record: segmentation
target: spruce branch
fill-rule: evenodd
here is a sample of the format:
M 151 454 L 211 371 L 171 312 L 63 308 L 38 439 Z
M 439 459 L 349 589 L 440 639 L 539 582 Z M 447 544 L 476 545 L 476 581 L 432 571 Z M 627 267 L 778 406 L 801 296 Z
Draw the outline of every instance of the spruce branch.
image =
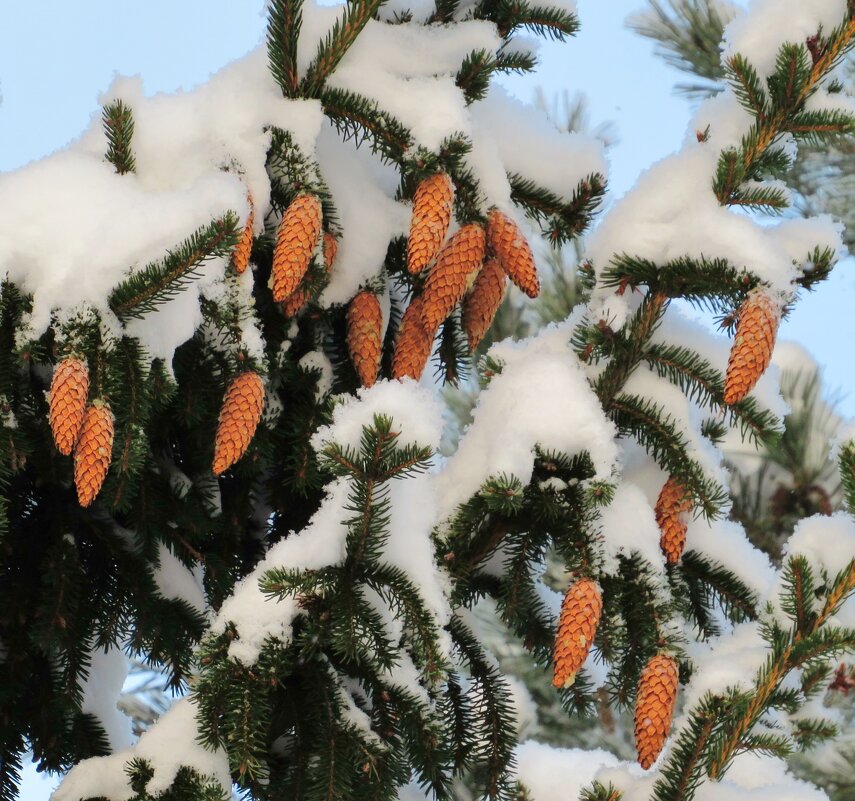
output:
M 302 23 L 302 0 L 272 0 L 269 6 L 269 12 L 267 34 L 267 45 L 270 70 L 286 97 L 295 98 L 299 96 L 300 84 L 297 61 L 298 44 Z
M 135 171 L 136 167 L 132 147 L 132 141 L 134 130 L 134 123 L 132 111 L 122 100 L 117 100 L 105 106 L 102 115 L 105 132 L 108 140 L 107 159 L 115 168 L 117 173 L 122 174 Z
M 114 288 L 109 297 L 110 308 L 119 319 L 141 318 L 183 290 L 198 274 L 199 269 L 210 259 L 228 257 L 237 242 L 239 235 L 239 219 L 233 212 L 227 212 L 224 216 L 201 228 L 161 259 L 150 263 L 130 276 Z

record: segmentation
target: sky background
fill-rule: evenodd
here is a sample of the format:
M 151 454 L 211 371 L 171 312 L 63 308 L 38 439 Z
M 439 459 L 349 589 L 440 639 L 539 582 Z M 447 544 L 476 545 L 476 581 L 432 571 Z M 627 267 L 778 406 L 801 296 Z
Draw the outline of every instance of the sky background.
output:
M 99 94 L 107 89 L 115 74 L 142 76 L 148 94 L 186 89 L 207 79 L 212 72 L 256 46 L 264 37 L 264 0 L 148 0 L 144 4 L 117 0 L 43 0 L 38 4 L 5 4 L 0 39 L 0 171 L 13 170 L 68 143 L 87 127 L 93 114 L 100 115 Z M 692 109 L 688 102 L 671 90 L 681 76 L 653 55 L 651 44 L 624 28 L 627 15 L 646 6 L 643 0 L 577 0 L 582 31 L 567 44 L 543 44 L 539 76 L 505 81 L 519 97 L 529 100 L 539 86 L 549 97 L 567 91 L 587 94 L 591 124 L 611 122 L 620 141 L 611 149 L 610 193 L 613 199 L 630 189 L 641 170 L 680 147 Z M 855 336 L 855 262 L 850 258 L 840 263 L 832 279 L 802 301 L 782 327 L 781 335 L 802 342 L 823 366 L 828 387 L 842 395 L 841 410 L 855 416 L 855 374 L 849 337 Z M 56 781 L 39 777 L 28 767 L 22 801 L 46 801 Z

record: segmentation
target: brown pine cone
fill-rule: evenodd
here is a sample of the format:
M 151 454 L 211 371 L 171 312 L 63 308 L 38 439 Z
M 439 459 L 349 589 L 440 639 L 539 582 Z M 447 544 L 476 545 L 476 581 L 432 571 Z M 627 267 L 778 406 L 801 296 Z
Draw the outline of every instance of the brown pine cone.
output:
M 656 520 L 660 529 L 660 546 L 668 564 L 678 564 L 684 550 L 688 525 L 685 519 L 685 514 L 694 508 L 691 499 L 682 483 L 672 475 L 663 486 L 658 497 L 655 509 Z
M 780 306 L 763 287 L 758 287 L 751 292 L 743 303 L 739 311 L 735 337 L 731 348 L 725 380 L 724 401 L 729 405 L 739 402 L 752 390 L 770 363 L 775 343 L 781 312 Z
M 67 357 L 56 366 L 53 374 L 50 391 L 49 412 L 49 422 L 57 448 L 62 455 L 69 455 L 73 449 L 83 423 L 89 391 L 89 373 L 86 363 L 75 357 Z
M 453 204 L 454 192 L 453 185 L 448 175 L 444 173 L 437 173 L 421 181 L 414 194 L 413 203 L 413 211 L 407 245 L 408 269 L 410 273 L 417 274 L 433 261 L 443 243 L 450 223 Z
M 566 688 L 572 686 L 578 671 L 586 660 L 596 633 L 602 610 L 602 598 L 597 584 L 592 579 L 582 578 L 569 587 L 563 600 L 554 650 L 554 662 L 553 685 L 557 688 Z
M 488 259 L 477 275 L 471 291 L 464 300 L 462 320 L 469 344 L 470 350 L 474 352 L 478 345 L 486 334 L 503 299 L 507 280 L 506 275 L 497 259 Z
M 424 325 L 422 313 L 422 298 L 414 297 L 402 318 L 397 334 L 392 363 L 392 377 L 396 379 L 407 377 L 419 380 L 423 372 L 432 351 L 434 332 L 429 332 Z
M 495 254 L 503 268 L 515 285 L 531 298 L 538 297 L 540 286 L 533 253 L 524 235 L 515 221 L 495 207 L 489 213 L 487 225 L 487 240 L 490 250 Z
M 307 280 L 305 277 L 301 284 L 281 305 L 281 310 L 286 318 L 294 317 L 301 311 L 312 298 L 313 292 L 306 286 Z M 326 232 L 323 236 L 322 248 L 326 274 L 329 275 L 336 257 L 338 244 L 337 239 L 333 234 Z
M 638 761 L 642 768 L 647 769 L 655 762 L 663 747 L 671 726 L 675 705 L 678 686 L 678 672 L 676 663 L 669 655 L 657 654 L 648 663 L 642 672 L 637 694 L 634 719 L 635 738 Z
M 422 316 L 425 329 L 434 333 L 463 297 L 476 273 L 483 263 L 485 252 L 485 231 L 479 224 L 469 224 L 459 229 L 444 245 L 428 275 L 422 293 Z
M 325 269 L 328 274 L 331 271 L 337 255 L 338 241 L 337 237 L 333 234 L 329 232 L 325 232 L 323 236 L 322 249 Z
M 321 231 L 322 217 L 322 208 L 320 200 L 315 195 L 303 194 L 297 196 L 288 207 L 279 224 L 270 279 L 274 302 L 284 302 L 297 288 L 308 270 Z
M 226 391 L 220 413 L 214 448 L 213 473 L 218 476 L 242 457 L 250 443 L 260 420 L 264 402 L 264 386 L 261 378 L 256 372 L 248 371 L 236 376 L 229 385 Z
M 375 383 L 379 371 L 382 348 L 382 334 L 383 320 L 381 307 L 377 297 L 373 292 L 364 291 L 357 294 L 350 303 L 347 314 L 347 342 L 348 350 L 357 373 L 363 386 L 370 387 Z
M 74 481 L 80 506 L 85 508 L 91 504 L 101 489 L 111 463 L 114 434 L 114 417 L 108 406 L 97 400 L 95 403 L 87 407 L 78 438 L 74 448 Z
M 252 202 L 251 197 L 248 196 L 249 206 L 249 212 L 246 223 L 239 240 L 232 254 L 232 264 L 234 269 L 237 274 L 242 274 L 246 269 L 249 263 L 253 239 L 254 208 Z

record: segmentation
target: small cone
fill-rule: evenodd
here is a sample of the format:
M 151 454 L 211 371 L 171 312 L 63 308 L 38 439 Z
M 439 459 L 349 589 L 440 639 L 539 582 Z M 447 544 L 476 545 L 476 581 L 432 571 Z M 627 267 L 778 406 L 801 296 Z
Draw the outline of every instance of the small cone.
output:
M 229 385 L 226 391 L 220 413 L 214 449 L 213 473 L 218 476 L 242 457 L 251 441 L 261 417 L 264 401 L 264 386 L 261 378 L 256 372 L 248 371 L 236 376 Z
M 517 224 L 504 213 L 494 208 L 489 213 L 487 225 L 487 243 L 514 284 L 531 298 L 537 297 L 540 288 L 538 275 L 533 254 L 527 240 Z
M 770 363 L 775 343 L 781 312 L 780 306 L 761 286 L 750 293 L 740 308 L 735 336 L 730 353 L 725 380 L 724 401 L 729 405 L 739 402 L 752 390 Z
M 49 421 L 56 445 L 61 454 L 69 455 L 72 451 L 79 434 L 84 418 L 89 390 L 89 376 L 87 364 L 76 357 L 67 357 L 58 364 L 54 371 L 50 388 Z
M 474 352 L 478 345 L 486 334 L 503 299 L 507 280 L 504 270 L 496 259 L 489 259 L 478 273 L 471 291 L 464 301 L 462 323 L 468 339 L 470 350 Z
M 476 224 L 469 224 L 459 229 L 443 247 L 427 277 L 422 294 L 422 317 L 426 331 L 435 331 L 451 312 L 456 304 L 462 299 L 476 272 L 482 265 L 485 253 L 485 235 L 483 227 Z
M 637 694 L 634 721 L 635 738 L 638 761 L 642 768 L 647 769 L 655 762 L 661 751 L 671 727 L 678 685 L 678 674 L 676 662 L 672 658 L 659 653 L 651 659 L 642 672 Z
M 99 493 L 111 463 L 114 434 L 114 420 L 112 412 L 105 404 L 97 402 L 86 409 L 84 418 L 74 450 L 74 480 L 80 507 L 88 507 Z
M 392 363 L 392 377 L 396 379 L 407 377 L 419 380 L 423 372 L 431 353 L 434 335 L 424 327 L 422 313 L 422 301 L 421 297 L 414 297 L 404 314 L 398 331 Z
M 314 195 L 304 194 L 296 197 L 288 207 L 279 224 L 274 252 L 270 283 L 275 303 L 285 301 L 297 288 L 307 271 L 321 232 L 322 208 L 320 200 Z
M 688 525 L 683 514 L 692 510 L 692 503 L 682 483 L 672 475 L 663 486 L 660 492 L 655 509 L 656 520 L 660 529 L 660 546 L 665 556 L 668 564 L 675 564 L 679 562 L 685 546 Z
M 363 291 L 355 296 L 348 307 L 347 318 L 347 346 L 354 366 L 363 386 L 370 387 L 375 383 L 379 371 L 382 348 L 382 337 L 383 319 L 381 307 L 377 297 L 373 292 Z
M 248 195 L 248 199 L 250 208 L 246 223 L 239 240 L 232 254 L 232 265 L 237 274 L 242 274 L 246 269 L 249 263 L 253 239 L 253 232 L 254 210 L 251 198 Z
M 566 688 L 572 686 L 578 671 L 586 660 L 595 636 L 602 610 L 602 598 L 597 584 L 590 579 L 585 578 L 578 581 L 569 587 L 563 600 L 554 650 L 554 664 L 553 685 L 557 688 Z
M 451 220 L 454 192 L 451 180 L 446 173 L 437 173 L 420 183 L 415 192 L 413 200 L 413 211 L 407 245 L 408 269 L 410 273 L 417 274 L 433 261 L 440 249 L 444 240 Z
M 281 309 L 286 319 L 296 316 L 312 298 L 312 292 L 302 284 L 281 304 Z M 331 271 L 337 252 L 338 243 L 336 237 L 327 231 L 323 237 L 322 245 L 325 269 L 328 276 Z

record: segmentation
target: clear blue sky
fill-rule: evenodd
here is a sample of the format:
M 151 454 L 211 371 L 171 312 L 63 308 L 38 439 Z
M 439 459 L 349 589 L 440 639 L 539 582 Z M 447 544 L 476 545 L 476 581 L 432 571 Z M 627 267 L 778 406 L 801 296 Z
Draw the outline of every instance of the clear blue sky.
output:
M 148 0 L 144 3 L 91 0 L 71 4 L 64 0 L 44 0 L 36 5 L 19 3 L 4 7 L 0 41 L 0 170 L 11 170 L 63 146 L 86 127 L 92 114 L 100 114 L 97 97 L 109 84 L 115 72 L 142 75 L 148 92 L 184 89 L 206 79 L 211 72 L 255 46 L 264 35 L 263 0 Z M 620 140 L 611 153 L 611 190 L 618 196 L 627 190 L 642 169 L 679 147 L 691 111 L 687 103 L 670 89 L 679 76 L 653 56 L 650 45 L 622 27 L 626 14 L 644 7 L 644 0 L 578 0 L 582 28 L 577 38 L 566 45 L 543 45 L 540 78 L 508 81 L 512 89 L 527 100 L 538 84 L 550 94 L 565 90 L 588 93 L 592 122 L 614 121 Z M 855 380 L 848 337 L 854 335 L 855 277 L 851 258 L 839 266 L 836 276 L 799 306 L 781 334 L 806 344 L 824 366 L 829 384 L 847 393 L 842 409 L 855 416 Z M 44 801 L 53 782 L 28 779 L 23 801 Z

